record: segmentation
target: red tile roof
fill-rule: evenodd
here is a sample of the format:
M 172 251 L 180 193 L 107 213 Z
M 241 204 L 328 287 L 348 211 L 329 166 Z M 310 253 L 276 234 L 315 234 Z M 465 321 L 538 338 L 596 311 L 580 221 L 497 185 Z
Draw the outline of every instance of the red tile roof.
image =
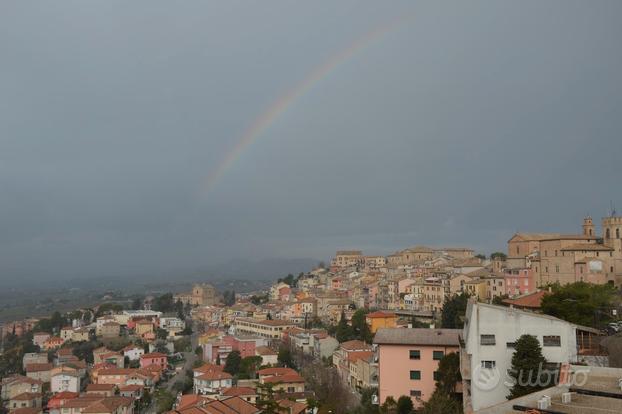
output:
M 524 295 L 520 297 L 513 299 L 504 299 L 503 303 L 514 306 L 520 308 L 540 309 L 543 297 L 549 293 L 546 291 L 538 291 L 533 293 Z
M 303 383 L 305 382 L 304 378 L 297 374 L 289 374 L 287 375 L 281 375 L 268 377 L 264 379 L 263 380 L 264 383 L 277 383 L 281 382 L 286 383 Z
M 267 368 L 257 371 L 258 376 L 268 376 L 289 375 L 297 375 L 296 371 L 290 368 L 287 368 L 276 367 L 272 368 Z
M 227 396 L 240 396 L 253 395 L 257 395 L 257 391 L 253 388 L 249 387 L 232 387 L 227 389 L 222 392 L 222 395 Z

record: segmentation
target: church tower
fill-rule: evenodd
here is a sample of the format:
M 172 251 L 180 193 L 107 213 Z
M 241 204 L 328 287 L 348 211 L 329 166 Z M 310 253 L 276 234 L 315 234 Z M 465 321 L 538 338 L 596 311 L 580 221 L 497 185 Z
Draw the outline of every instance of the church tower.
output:
M 622 217 L 616 215 L 615 211 L 613 209 L 609 217 L 604 217 L 602 220 L 603 241 L 605 245 L 614 248 L 615 252 L 619 254 L 622 250 Z
M 595 237 L 595 229 L 592 218 L 588 214 L 583 220 L 583 226 L 582 224 L 583 230 L 583 235 L 586 236 Z

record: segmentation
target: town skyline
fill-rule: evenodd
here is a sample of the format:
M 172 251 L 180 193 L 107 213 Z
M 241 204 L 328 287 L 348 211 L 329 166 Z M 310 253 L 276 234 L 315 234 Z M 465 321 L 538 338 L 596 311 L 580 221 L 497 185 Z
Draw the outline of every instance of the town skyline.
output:
M 2 77 L 0 158 L 3 207 L 0 217 L 0 277 L 2 281 L 33 275 L 45 280 L 65 274 L 83 278 L 110 275 L 140 275 L 226 262 L 232 259 L 299 258 L 327 259 L 333 250 L 350 247 L 382 253 L 410 244 L 466 245 L 483 252 L 495 250 L 517 231 L 571 229 L 586 213 L 598 218 L 606 214 L 611 200 L 622 208 L 622 200 L 615 192 L 622 170 L 618 157 L 622 150 L 619 87 L 622 82 L 622 57 L 619 46 L 621 4 L 554 1 L 501 2 L 474 7 L 459 2 L 399 1 L 380 7 L 374 1 L 332 3 L 330 11 L 318 3 L 284 4 L 274 13 L 262 4 L 230 2 L 225 6 L 212 2 L 180 7 L 156 0 L 157 7 L 109 2 L 88 6 L 68 1 L 40 7 L 23 2 L 8 2 L 0 18 L 5 35 L 0 38 L 5 63 Z

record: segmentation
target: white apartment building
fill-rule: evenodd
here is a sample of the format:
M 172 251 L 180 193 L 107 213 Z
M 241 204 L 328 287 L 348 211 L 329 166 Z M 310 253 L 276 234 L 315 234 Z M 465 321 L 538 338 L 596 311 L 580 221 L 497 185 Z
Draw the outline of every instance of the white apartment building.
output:
M 527 334 L 534 336 L 539 340 L 544 357 L 551 363 L 573 363 L 577 361 L 579 354 L 585 348 L 579 346 L 585 338 L 598 334 L 597 330 L 578 326 L 551 316 L 518 310 L 510 307 L 498 306 L 470 301 L 467 308 L 461 348 L 461 371 L 463 380 L 465 412 L 470 412 L 504 402 L 511 388 L 510 378 L 507 373 L 511 366 L 511 361 L 514 351 L 514 345 L 520 336 Z

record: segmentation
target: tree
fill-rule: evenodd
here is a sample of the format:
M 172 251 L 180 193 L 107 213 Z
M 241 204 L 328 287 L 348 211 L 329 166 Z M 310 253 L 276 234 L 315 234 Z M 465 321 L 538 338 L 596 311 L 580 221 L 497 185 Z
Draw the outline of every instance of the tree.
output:
M 436 389 L 445 394 L 452 395 L 455 393 L 455 387 L 458 382 L 461 381 L 460 366 L 460 359 L 457 353 L 451 352 L 453 353 L 446 354 L 439 362 L 437 373 L 438 377 L 436 384 Z
M 462 404 L 458 401 L 445 394 L 439 390 L 436 390 L 432 395 L 429 400 L 424 403 L 422 408 L 416 412 L 419 414 L 437 414 L 441 413 L 446 414 L 462 414 Z
M 131 309 L 136 310 L 137 310 L 141 309 L 142 305 L 142 301 L 140 297 L 135 297 L 132 302 Z
M 225 366 L 223 370 L 224 371 L 232 375 L 237 375 L 240 370 L 241 360 L 241 356 L 240 352 L 236 350 L 229 353 L 227 357 L 225 362 Z
M 165 331 L 167 330 L 161 328 L 157 328 L 156 331 L 156 338 L 162 340 L 166 340 L 168 336 L 168 331 Z
M 507 398 L 512 399 L 538 391 L 542 389 L 547 388 L 553 384 L 554 374 L 543 368 L 546 363 L 539 341 L 535 336 L 529 335 L 523 335 L 516 341 L 515 350 L 511 360 L 512 366 L 508 373 L 514 380 L 514 384 Z
M 152 309 L 156 311 L 164 312 L 164 313 L 168 312 L 172 312 L 176 310 L 175 308 L 175 304 L 172 293 L 167 293 L 162 295 L 155 298 L 152 304 Z
M 500 306 L 508 306 L 503 302 L 506 298 L 507 299 L 510 297 L 506 294 L 498 296 L 494 296 L 492 300 L 492 304 Z
M 394 413 L 396 411 L 397 407 L 397 403 L 395 399 L 391 396 L 388 396 L 385 400 L 385 401 L 380 408 L 380 412 L 384 414 Z
M 175 303 L 175 308 L 177 313 L 177 317 L 182 320 L 185 320 L 186 317 L 184 305 L 182 301 L 178 299 Z
M 499 259 L 500 260 L 504 261 L 507 259 L 507 255 L 505 253 L 501 252 L 495 252 L 490 255 L 491 260 Z
M 364 388 L 360 390 L 361 398 L 359 406 L 352 410 L 351 414 L 379 414 L 379 409 L 378 405 L 373 403 L 372 399 L 375 394 L 376 396 L 378 392 L 377 388 L 371 387 L 373 388 Z
M 270 383 L 264 384 L 257 384 L 258 398 L 255 405 L 263 414 L 279 414 L 283 411 L 283 407 L 280 406 L 275 397 L 274 384 Z
M 412 316 L 410 322 L 412 328 L 429 328 L 430 326 L 429 324 L 422 322 L 419 320 L 418 320 L 416 316 Z
M 368 311 L 364 309 L 358 309 L 354 314 L 351 321 L 352 327 L 353 336 L 358 339 L 367 343 L 371 343 L 373 339 L 373 335 L 368 324 L 367 325 L 366 316 Z
M 286 345 L 282 345 L 279 349 L 278 356 L 277 354 L 277 359 L 280 364 L 285 367 L 295 368 L 295 364 L 292 357 L 291 350 Z
M 442 318 L 441 322 L 442 328 L 449 329 L 462 329 L 464 324 L 464 319 L 469 296 L 464 292 L 459 295 L 455 295 L 445 301 L 442 310 Z
M 236 301 L 236 297 L 235 292 L 234 290 L 228 291 L 230 290 L 225 290 L 223 293 L 223 302 L 226 306 L 230 306 L 234 305 Z
M 541 308 L 544 313 L 576 324 L 600 328 L 604 326 L 612 320 L 611 313 L 612 304 L 616 293 L 615 288 L 607 284 L 601 285 L 590 284 L 585 282 L 578 282 L 562 286 L 558 284 L 552 286 L 553 293 L 544 296 L 541 303 Z
M 161 413 L 165 412 L 170 411 L 176 399 L 174 395 L 164 389 L 159 389 L 154 396 L 156 403 L 156 409 L 157 413 Z
M 246 379 L 254 379 L 257 371 L 260 367 L 262 363 L 262 356 L 250 356 L 242 359 L 240 366 L 240 370 L 239 377 Z
M 414 408 L 412 400 L 409 396 L 408 396 L 403 395 L 398 398 L 397 403 L 397 409 L 396 407 L 397 414 L 411 414 Z
M 107 314 L 120 312 L 123 310 L 123 306 L 117 303 L 104 303 L 99 306 L 95 315 L 97 317 Z M 52 320 L 54 320 L 55 316 L 58 312 L 54 312 L 56 313 L 52 316 Z
M 337 340 L 341 343 L 353 339 L 354 335 L 352 328 L 348 324 L 344 312 L 342 311 L 340 320 L 337 326 L 335 335 Z
M 473 257 L 480 259 L 481 260 L 486 260 L 486 256 L 483 254 L 477 254 Z

